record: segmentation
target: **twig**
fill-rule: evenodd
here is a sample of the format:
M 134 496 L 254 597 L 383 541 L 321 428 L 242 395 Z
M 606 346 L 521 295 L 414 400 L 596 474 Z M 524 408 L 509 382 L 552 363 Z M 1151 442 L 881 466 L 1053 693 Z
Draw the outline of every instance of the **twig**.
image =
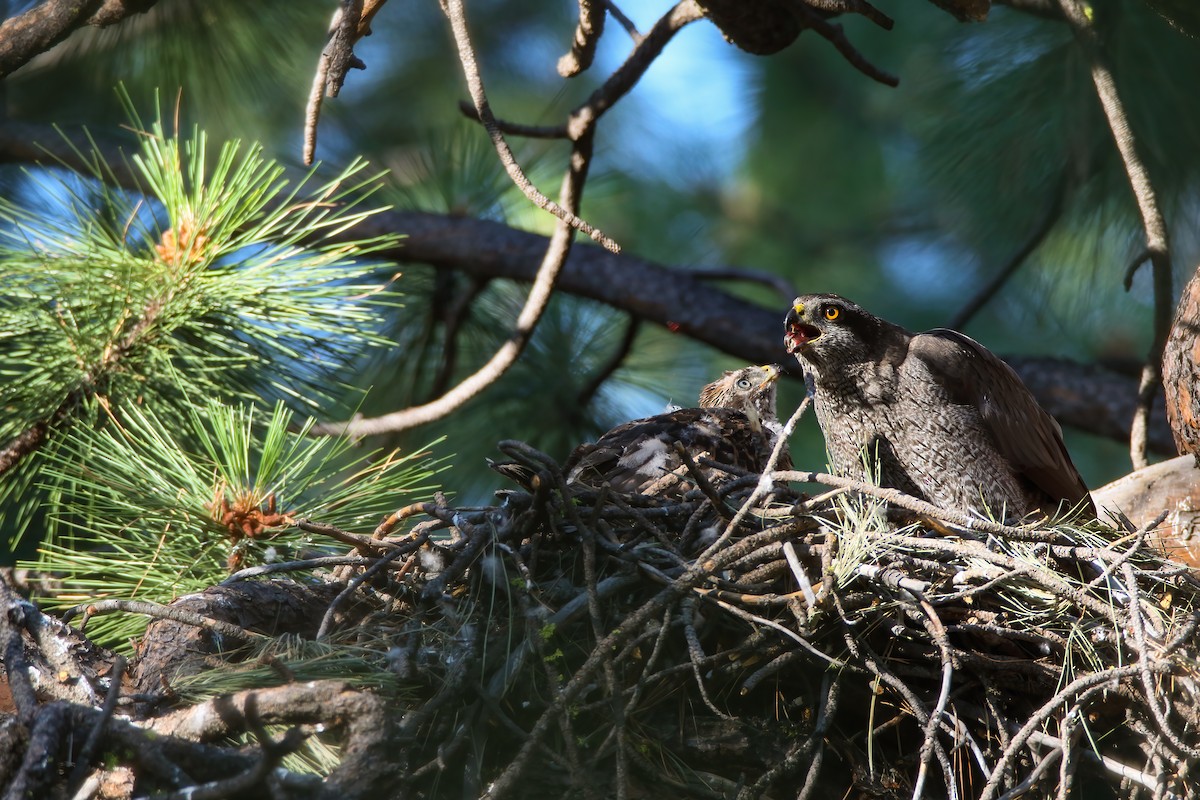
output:
M 84 612 L 84 618 L 80 626 L 81 631 L 88 619 L 98 614 L 116 611 L 140 614 L 151 617 L 168 620 L 208 630 L 219 635 L 243 642 L 247 642 L 269 638 L 264 634 L 248 630 L 232 623 L 214 619 L 176 607 L 147 601 L 110 599 L 75 606 L 64 611 L 62 617 L 64 621 L 68 621 L 77 614 Z
M 1094 613 L 1101 618 L 1111 620 L 1115 627 L 1121 627 L 1121 622 L 1114 607 L 1080 588 L 1074 587 L 1051 569 L 1038 567 L 1005 554 L 996 552 L 980 542 L 967 541 L 955 542 L 932 538 L 920 538 L 892 535 L 892 540 L 898 543 L 902 542 L 907 545 L 917 545 L 941 551 L 959 553 L 966 557 L 977 558 L 1000 566 L 1007 570 L 1007 577 L 1011 579 L 1026 574 L 1047 589 L 1073 603 Z
M 493 355 L 489 361 L 451 390 L 434 401 L 374 418 L 359 418 L 339 423 L 323 423 L 311 427 L 312 435 L 345 435 L 353 437 L 402 431 L 437 420 L 453 412 L 493 383 L 510 368 L 524 350 L 549 302 L 559 276 L 571 251 L 574 238 L 572 224 L 561 218 L 550 239 L 526 301 L 517 319 L 512 335 Z M 590 165 L 594 132 L 590 129 L 574 140 L 569 165 L 560 190 L 560 199 L 564 209 L 577 209 Z M 446 10 L 460 45 L 464 68 L 475 80 L 469 79 L 481 118 L 494 122 L 488 112 L 485 116 L 486 104 L 461 12 L 461 0 L 447 0 Z M 497 131 L 500 143 L 504 139 Z
M 613 505 L 617 508 L 624 511 L 641 525 L 642 529 L 648 533 L 664 546 L 671 547 L 673 538 L 657 525 L 644 513 L 645 509 L 640 509 L 631 505 L 617 493 L 610 494 Z M 683 563 L 683 556 L 677 556 L 678 563 Z M 566 509 L 569 516 L 572 512 L 569 504 Z M 563 490 L 564 483 L 559 490 Z M 604 491 L 608 491 L 607 486 Z
M 682 0 L 659 19 L 643 39 L 636 41 L 634 49 L 618 69 L 578 107 L 571 113 L 567 126 L 570 138 L 574 140 L 593 129 L 599 118 L 618 101 L 629 92 L 673 37 L 686 25 L 703 18 L 703 9 L 693 0 Z
M 838 680 L 827 674 L 822 677 L 818 718 L 813 731 L 807 736 L 793 745 L 783 759 L 759 776 L 757 780 L 751 785 L 743 787 L 737 796 L 737 800 L 750 800 L 764 796 L 772 784 L 803 765 L 803 761 L 816 749 L 818 754 L 809 761 L 810 769 L 805 781 L 806 785 L 815 778 L 814 770 L 819 768 L 820 760 L 819 753 L 823 745 L 824 735 L 835 710 L 838 687 Z M 799 795 L 804 796 L 804 787 Z
M 9 690 L 19 718 L 24 725 L 31 726 L 37 711 L 37 698 L 32 682 L 32 673 L 25 651 L 24 639 L 21 632 L 27 625 L 27 614 L 36 610 L 31 603 L 18 595 L 9 584 L 7 578 L 0 578 L 0 653 L 8 680 Z
M 612 704 L 613 729 L 616 740 L 616 780 L 617 800 L 627 800 L 628 790 L 626 709 L 620 700 L 621 693 L 613 662 L 604 664 L 605 679 Z M 598 582 L 596 563 L 596 540 L 594 531 L 584 524 L 573 503 L 567 503 L 584 538 L 583 559 L 589 613 L 593 636 L 597 641 L 604 635 L 604 628 L 597 586 Z M 528 613 L 526 618 L 533 618 Z
M 403 431 L 440 419 L 454 411 L 492 384 L 512 366 L 526 346 L 539 319 L 547 306 L 559 274 L 571 249 L 573 235 L 569 225 L 560 222 L 551 237 L 533 285 L 517 320 L 513 334 L 493 355 L 489 361 L 448 392 L 432 402 L 372 418 L 357 418 L 343 422 L 316 424 L 311 429 L 311 434 L 358 437 Z M 581 187 L 586 173 L 587 157 L 572 160 L 572 169 L 564 181 L 563 200 L 570 208 L 577 204 L 577 189 Z M 590 155 L 590 141 L 575 144 L 578 153 Z
M 1154 313 L 1152 342 L 1140 379 L 1138 403 L 1130 433 L 1131 462 L 1136 470 L 1148 466 L 1146 443 L 1150 412 L 1161 381 L 1161 362 L 1172 319 L 1172 279 L 1167 227 L 1148 173 L 1137 152 L 1136 142 L 1111 72 L 1103 57 L 1098 34 L 1081 0 L 1058 0 L 1058 4 L 1089 59 L 1092 80 L 1128 177 L 1141 217 L 1146 239 L 1146 248 L 1153 270 Z
M 83 783 L 105 727 L 112 718 L 117 704 L 126 667 L 126 658 L 118 654 L 114 659 L 109 676 L 110 684 L 99 716 L 92 727 L 79 752 L 67 783 L 68 791 L 72 787 L 79 787 Z
M 311 571 L 329 566 L 349 566 L 353 567 L 370 566 L 377 559 L 352 555 L 350 556 L 326 556 L 294 561 L 266 564 L 242 569 L 220 582 L 218 586 L 227 586 L 241 581 L 276 573 L 294 571 Z
M 50 765 L 58 766 L 66 732 L 70 725 L 70 708 L 67 703 L 57 702 L 39 710 L 32 718 L 26 738 L 27 742 L 21 763 L 14 776 L 7 776 L 5 799 L 45 798 L 51 795 L 52 781 L 56 770 L 46 769 Z
M 764 626 L 777 631 L 798 644 L 810 653 L 833 668 L 854 671 L 854 667 L 843 659 L 839 659 L 829 655 L 817 648 L 804 637 L 776 621 L 752 613 L 733 604 L 720 599 L 715 595 L 709 595 L 710 600 L 729 613 L 750 623 Z
M 1052 195 L 1049 203 L 1039 222 L 1005 265 L 974 295 L 964 305 L 949 322 L 947 327 L 960 331 L 995 295 L 1026 262 L 1029 257 L 1041 244 L 1052 230 L 1060 217 L 1066 192 L 1064 181 L 1060 181 Z
M 770 473 L 773 480 L 819 483 L 834 487 L 841 487 L 885 500 L 889 503 L 921 515 L 935 518 L 974 531 L 999 535 L 1015 540 L 1032 541 L 1045 541 L 1050 537 L 1038 533 L 1038 527 L 1014 527 L 986 520 L 958 511 L 942 508 L 894 489 L 881 487 L 868 483 L 823 473 L 789 470 Z
M 635 44 L 639 44 L 644 37 L 638 30 L 636 26 L 620 9 L 613 0 L 604 0 L 604 4 L 608 9 L 609 12 L 617 22 L 626 32 Z
M 1137 676 L 1140 668 L 1137 664 L 1110 668 L 1102 671 L 1081 676 L 1064 686 L 1024 723 L 1014 735 L 993 768 L 993 773 L 979 796 L 979 800 L 993 800 L 999 790 L 1000 783 L 1017 754 L 1050 717 L 1060 709 L 1063 703 L 1078 693 L 1103 690 L 1116 685 L 1124 678 Z
M 490 280 L 472 277 L 468 287 L 454 298 L 440 316 L 444 326 L 441 364 L 430 386 L 429 395 L 433 399 L 443 394 L 450 385 L 456 366 L 458 350 L 458 337 L 464 323 L 468 319 L 471 305 L 490 284 Z
M 1014 800 L 1027 794 L 1042 778 L 1063 756 L 1063 748 L 1055 748 L 1043 756 L 1028 775 L 1019 783 L 999 797 L 997 800 Z
M 689 452 L 683 442 L 677 441 L 672 444 L 676 454 L 682 461 L 688 473 L 722 520 L 727 522 L 731 519 L 731 515 L 705 474 L 699 468 Z
M 355 593 L 362 584 L 384 570 L 388 568 L 392 561 L 406 553 L 403 549 L 396 549 L 379 559 L 371 566 L 351 580 L 346 586 L 330 603 L 323 616 L 315 638 L 319 642 L 328 636 L 338 609 Z M 417 554 L 411 554 L 408 560 L 398 573 L 396 579 L 401 578 L 415 562 Z
M 492 141 L 502 164 L 509 176 L 526 197 L 538 207 L 551 213 L 570 227 L 581 231 L 613 253 L 619 253 L 620 249 L 616 242 L 588 223 L 577 216 L 571 205 L 555 203 L 539 191 L 525 175 L 496 123 L 484 90 L 473 47 L 467 27 L 462 0 L 441 0 L 443 9 L 449 21 L 470 95 L 480 120 Z M 576 141 L 581 137 L 571 137 Z
M 892 30 L 894 23 L 892 19 L 865 0 L 805 0 L 811 7 L 820 9 L 827 12 L 836 13 L 856 13 L 865 17 L 884 30 Z
M 715 706 L 709 695 L 703 678 L 699 664 L 704 660 L 705 656 L 695 625 L 695 597 L 684 597 L 680 604 L 680 608 L 689 659 L 692 666 L 694 680 L 701 698 L 705 705 L 719 718 L 726 720 L 734 719 L 730 715 Z
M 162 800 L 222 800 L 243 794 L 262 783 L 283 757 L 298 750 L 307 737 L 299 728 L 289 728 L 280 741 L 272 741 L 258 717 L 256 697 L 252 694 L 246 700 L 246 710 L 247 726 L 258 742 L 260 750 L 258 759 L 247 771 L 198 786 L 193 786 L 162 796 Z
M 628 707 L 636 707 L 642 693 L 648 684 L 647 677 L 651 675 L 663 652 L 672 621 L 671 609 L 667 608 L 663 613 L 663 617 L 659 624 L 654 646 L 638 680 L 632 688 L 625 691 L 631 694 L 628 703 Z
M 570 52 L 559 59 L 557 66 L 558 73 L 564 78 L 571 77 L 587 69 L 592 63 L 598 41 L 603 32 L 605 17 L 605 0 L 579 0 L 579 17 Z
M 604 383 L 624 362 L 631 350 L 640 329 L 641 318 L 629 314 L 621 341 L 602 366 L 590 377 L 585 385 L 576 396 L 576 406 L 583 409 L 588 405 Z
M 365 64 L 354 55 L 353 48 L 359 39 L 370 33 L 371 20 L 387 0 L 345 0 L 340 2 L 330 23 L 328 40 L 319 57 L 305 111 L 302 157 L 304 165 L 310 165 L 314 162 L 317 139 L 317 130 L 324 97 L 337 97 L 344 82 L 349 69 L 365 69 Z
M 935 610 L 923 594 L 910 588 L 905 589 L 913 595 L 924 614 L 923 620 L 927 631 L 938 647 L 942 664 L 942 679 L 937 701 L 924 727 L 924 738 L 920 751 L 920 759 L 918 772 L 913 791 L 913 800 L 921 800 L 929 761 L 937 744 L 938 729 L 948 701 L 952 684 L 954 660 L 945 630 Z M 946 787 L 950 800 L 957 800 L 958 792 L 951 774 L 946 774 Z
M 831 592 L 831 596 L 838 611 L 842 626 L 843 639 L 851 653 L 862 662 L 865 667 L 881 681 L 887 684 L 903 698 L 908 707 L 908 711 L 922 726 L 926 726 L 932 718 L 937 723 L 937 717 L 926 712 L 925 705 L 909 686 L 884 664 L 884 660 L 870 648 L 866 642 L 857 640 L 854 635 L 844 609 L 837 594 Z M 948 791 L 953 791 L 952 769 L 948 757 L 939 740 L 926 737 L 924 741 L 931 747 L 947 778 L 946 782 Z
M 515 122 L 496 117 L 494 121 L 499 130 L 504 134 L 526 138 L 539 139 L 566 139 L 570 137 L 566 124 L 552 125 L 535 125 Z M 465 117 L 476 122 L 482 122 L 479 113 L 473 105 L 466 101 L 459 101 L 459 112 Z
M 1100 755 L 1088 749 L 1083 751 L 1084 756 L 1102 765 L 1107 771 L 1124 779 L 1132 780 L 1153 791 L 1161 790 L 1161 783 L 1142 772 L 1107 756 Z M 1040 731 L 1033 731 L 1028 738 L 1033 745 L 1058 749 L 1061 753 L 1061 742 L 1058 738 Z
M 296 526 L 306 532 L 326 536 L 352 546 L 358 551 L 368 554 L 378 555 L 400 547 L 397 543 L 345 531 L 329 523 L 314 522 L 306 518 L 296 519 Z
M 820 695 L 821 701 L 812 736 L 817 741 L 817 749 L 813 756 L 803 785 L 797 796 L 797 800 L 808 800 L 817 785 L 816 781 L 819 776 L 825 747 L 825 736 L 836 714 L 840 692 L 840 684 L 838 678 L 825 674 L 822 679 L 823 689 Z
M 755 503 L 770 491 L 778 473 L 773 470 L 786 448 L 797 423 L 807 410 L 811 403 L 811 397 L 806 396 L 781 431 L 755 488 L 733 517 L 727 523 L 723 532 L 697 559 L 701 563 L 712 557 L 717 551 L 724 547 Z
M 806 603 L 810 611 L 816 606 L 816 596 L 813 590 L 812 585 L 796 553 L 794 543 L 790 541 L 783 542 L 782 548 L 788 564 L 803 594 Z
M 519 674 L 532 649 L 532 642 L 522 641 L 515 648 L 503 665 L 493 673 L 486 685 L 489 694 L 498 699 L 503 699 L 512 683 Z M 581 593 L 558 609 L 555 613 L 545 620 L 544 625 L 565 626 L 588 611 L 588 596 L 586 592 Z M 637 577 L 630 575 L 605 578 L 599 581 L 596 588 L 596 596 L 598 600 L 603 600 L 637 583 Z
M 1177 752 L 1192 760 L 1200 760 L 1200 751 L 1181 740 L 1171 727 L 1158 703 L 1158 694 L 1151 672 L 1151 667 L 1154 663 L 1149 652 L 1141 612 L 1141 601 L 1132 567 L 1128 562 L 1122 565 L 1122 572 L 1127 584 L 1130 626 L 1133 631 L 1133 638 L 1144 695 L 1144 700 L 1161 735 Z
M 792 649 L 784 652 L 758 669 L 743 681 L 740 691 L 742 695 L 750 694 L 763 680 L 798 662 L 802 662 L 809 656 L 804 649 Z
M 789 4 L 795 13 L 802 19 L 803 23 L 831 43 L 853 67 L 868 77 L 880 83 L 893 87 L 898 86 L 899 78 L 875 66 L 848 41 L 841 25 L 830 23 L 814 9 L 801 0 L 790 0 Z
M 763 536 L 781 536 L 794 529 L 790 526 L 782 526 L 748 537 L 744 540 L 713 555 L 711 561 L 694 564 L 675 580 L 627 616 L 622 623 L 595 646 L 583 663 L 563 687 L 561 693 L 542 713 L 508 766 L 495 780 L 485 796 L 493 800 L 503 797 L 515 788 L 552 722 L 562 711 L 565 704 L 570 702 L 591 682 L 596 671 L 614 650 L 638 634 L 651 618 L 658 616 L 670 605 L 709 577 L 714 569 L 718 570 L 745 554 L 746 550 L 761 543 Z M 771 621 L 761 620 L 769 625 Z

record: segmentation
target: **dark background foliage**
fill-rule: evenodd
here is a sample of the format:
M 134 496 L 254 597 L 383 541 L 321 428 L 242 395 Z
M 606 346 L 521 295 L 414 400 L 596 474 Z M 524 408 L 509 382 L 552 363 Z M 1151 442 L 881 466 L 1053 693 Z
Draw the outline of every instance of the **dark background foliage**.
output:
M 602 125 L 581 215 L 621 243 L 626 252 L 685 269 L 737 266 L 776 276 L 800 291 L 840 291 L 894 321 L 919 329 L 955 322 L 966 301 L 1025 246 L 1036 244 L 1012 279 L 963 328 L 1001 354 L 1055 355 L 1135 371 L 1150 345 L 1152 302 L 1148 269 L 1125 291 L 1123 274 L 1145 244 L 1134 202 L 1081 52 L 1067 25 L 1048 14 L 996 5 L 985 24 L 963 24 L 934 6 L 896 2 L 878 4 L 897 21 L 889 32 L 854 14 L 838 18 L 851 42 L 873 63 L 900 78 L 897 89 L 871 81 L 810 30 L 773 57 L 755 57 L 727 43 L 706 20 L 685 28 Z M 7 121 L 53 123 L 111 134 L 125 119 L 112 87 L 123 81 L 138 107 L 147 108 L 158 90 L 169 108 L 177 94 L 181 126 L 202 125 L 212 136 L 260 140 L 284 162 L 298 163 L 304 103 L 331 7 L 320 3 L 175 0 L 111 28 L 83 30 L 10 76 L 4 84 Z M 561 459 L 572 446 L 620 421 L 691 401 L 702 382 L 741 362 L 653 324 L 636 325 L 622 310 L 561 294 L 515 369 L 457 413 L 398 441 L 445 434 L 455 458 L 454 490 L 479 499 L 500 482 L 482 467 L 497 438 L 521 438 Z M 552 219 L 521 198 L 501 170 L 484 132 L 459 112 L 464 82 L 445 19 L 436 3 L 386 5 L 356 50 L 368 69 L 351 73 L 340 96 L 324 105 L 317 158 L 338 166 L 358 153 L 391 172 L 385 199 L 398 207 L 485 217 L 548 233 Z M 1170 227 L 1179 281 L 1196 259 L 1195 192 L 1200 121 L 1190 83 L 1200 71 L 1200 44 L 1187 33 L 1186 9 L 1122 0 L 1095 8 L 1095 22 Z M 363 413 L 381 413 L 432 398 L 475 369 L 506 338 L 526 288 L 500 279 L 481 285 L 453 271 L 406 264 L 396 286 L 407 298 L 393 318 L 396 347 L 356 373 L 372 388 Z M 594 67 L 572 80 L 560 79 L 553 66 L 568 44 L 577 12 L 571 5 L 518 1 L 469 7 L 471 29 L 491 103 L 502 118 L 532 124 L 555 124 L 621 63 L 630 41 L 611 20 Z M 1069 431 L 1069 442 L 1092 487 L 1129 470 L 1126 447 Z M 520 162 L 547 194 L 556 186 L 565 144 L 513 138 Z M 787 308 L 781 291 L 736 279 L 720 286 L 760 304 Z M 798 463 L 824 461 L 816 425 L 808 420 L 794 442 Z M 631 335 L 628 354 L 596 390 L 589 387 Z M 626 9 L 645 30 L 667 4 Z M 15 165 L 3 173 L 10 192 L 28 179 Z M 798 402 L 802 389 L 794 382 L 783 393 L 785 409 Z M 445 359 L 448 319 L 454 327 L 453 358 Z

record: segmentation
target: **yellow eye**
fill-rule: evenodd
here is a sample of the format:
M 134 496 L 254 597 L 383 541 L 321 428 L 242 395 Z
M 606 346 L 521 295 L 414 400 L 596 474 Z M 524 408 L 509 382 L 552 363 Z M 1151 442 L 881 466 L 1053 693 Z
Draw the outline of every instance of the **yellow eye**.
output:
M 826 319 L 830 321 L 833 321 L 838 319 L 841 313 L 839 308 L 832 306 L 826 306 L 823 310 L 823 314 Z

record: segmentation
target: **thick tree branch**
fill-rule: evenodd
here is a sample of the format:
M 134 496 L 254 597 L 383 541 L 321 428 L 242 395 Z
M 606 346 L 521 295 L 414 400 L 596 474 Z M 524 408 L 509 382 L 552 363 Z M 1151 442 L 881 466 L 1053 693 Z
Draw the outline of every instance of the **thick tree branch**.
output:
M 1136 469 L 1148 466 L 1146 451 L 1150 413 L 1155 397 L 1160 394 L 1162 358 L 1172 319 L 1173 305 L 1170 255 L 1166 225 L 1147 171 L 1136 151 L 1136 142 L 1111 72 L 1104 60 L 1097 34 L 1090 18 L 1079 0 L 1058 0 L 1059 6 L 1088 57 L 1092 79 L 1128 177 L 1141 215 L 1153 274 L 1154 310 L 1152 343 L 1140 380 L 1138 403 L 1130 434 L 1131 462 Z
M 781 346 L 783 308 L 765 308 L 729 294 L 690 269 L 662 265 L 624 253 L 617 255 L 586 243 L 574 246 L 555 284 L 558 290 L 599 302 L 694 339 L 747 362 L 783 364 L 795 372 L 795 363 Z M 381 255 L 399 263 L 429 265 L 438 269 L 455 271 L 477 280 L 499 278 L 532 283 L 548 244 L 547 237 L 488 220 L 415 211 L 388 211 L 372 215 L 341 235 L 348 238 L 367 238 L 399 232 L 406 236 L 398 247 Z M 1136 405 L 1137 381 L 1101 367 L 1051 359 L 1018 359 L 1009 359 L 1043 406 L 1064 424 L 1116 440 L 1126 439 Z M 93 175 L 93 165 L 63 145 L 61 134 L 49 127 L 0 124 L 0 163 L 47 160 L 43 146 L 61 160 L 62 165 Z M 1150 420 L 1147 443 L 1153 452 L 1169 455 L 1176 453 L 1167 422 L 1155 414 Z M 114 144 L 98 141 L 111 165 L 126 163 Z M 122 172 L 110 177 L 112 183 L 139 190 L 132 174 Z
M 6 77 L 33 58 L 64 40 L 77 29 L 85 25 L 105 26 L 117 23 L 129 16 L 147 11 L 155 4 L 156 0 L 45 0 L 19 16 L 11 17 L 0 24 L 0 78 Z
M 798 376 L 798 367 L 782 346 L 782 317 L 787 307 L 765 308 L 729 294 L 686 269 L 666 266 L 625 253 L 617 255 L 588 244 L 579 244 L 573 250 L 557 281 L 558 290 L 595 300 L 711 346 L 749 363 L 781 363 Z M 386 256 L 402 263 L 427 264 L 439 269 L 452 269 L 476 278 L 500 278 L 526 282 L 533 280 L 547 238 L 490 221 L 417 212 L 390 211 L 371 216 L 346 236 L 371 236 L 390 231 L 404 231 L 406 239 Z M 1056 359 L 1015 358 L 1009 360 L 1044 407 L 1064 424 L 1118 440 L 1125 440 L 1137 401 L 1137 381 L 1104 368 Z M 1166 455 L 1176 452 L 1166 420 L 1153 417 L 1149 430 L 1150 449 Z

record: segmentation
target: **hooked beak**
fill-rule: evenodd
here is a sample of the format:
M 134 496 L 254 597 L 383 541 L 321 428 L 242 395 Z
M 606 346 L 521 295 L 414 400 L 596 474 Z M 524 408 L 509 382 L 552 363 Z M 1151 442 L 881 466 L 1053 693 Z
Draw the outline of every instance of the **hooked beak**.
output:
M 803 317 L 804 309 L 803 305 L 796 304 L 789 311 L 785 319 L 785 334 L 784 341 L 785 347 L 789 353 L 796 354 L 810 342 L 822 336 L 820 329 L 805 322 Z
M 761 365 L 759 368 L 766 372 L 766 376 L 758 388 L 765 387 L 778 380 L 781 376 L 783 372 L 782 366 L 778 364 Z

